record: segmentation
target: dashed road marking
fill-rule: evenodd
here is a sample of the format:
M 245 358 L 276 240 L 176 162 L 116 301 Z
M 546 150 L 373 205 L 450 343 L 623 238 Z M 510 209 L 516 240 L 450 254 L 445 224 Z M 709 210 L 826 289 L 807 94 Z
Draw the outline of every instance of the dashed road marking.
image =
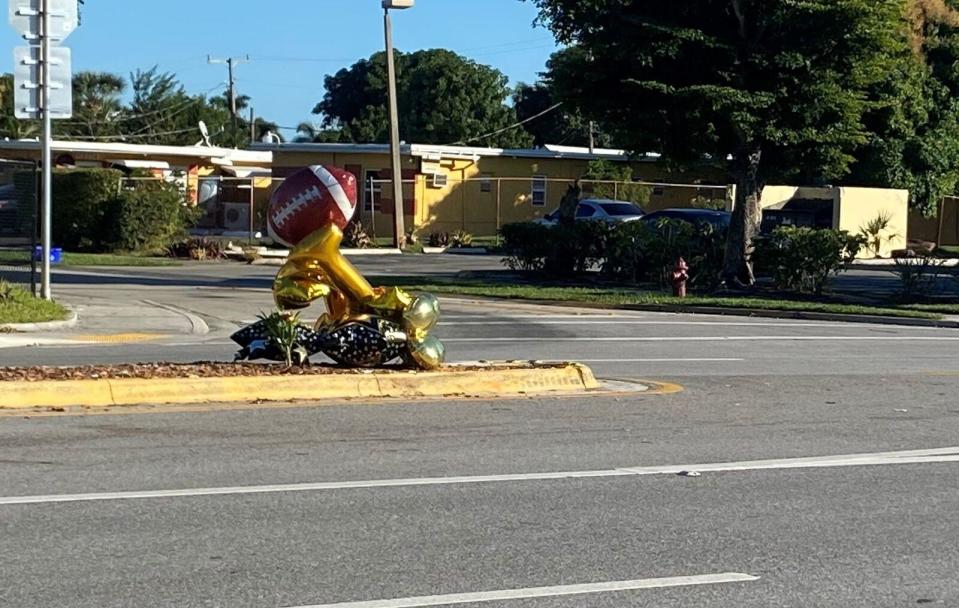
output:
M 537 598 L 631 591 L 650 589 L 757 581 L 759 577 L 742 573 L 727 572 L 715 574 L 642 579 L 582 584 L 538 587 L 467 593 L 411 597 L 394 599 L 350 602 L 292 607 L 293 608 L 412 608 Z

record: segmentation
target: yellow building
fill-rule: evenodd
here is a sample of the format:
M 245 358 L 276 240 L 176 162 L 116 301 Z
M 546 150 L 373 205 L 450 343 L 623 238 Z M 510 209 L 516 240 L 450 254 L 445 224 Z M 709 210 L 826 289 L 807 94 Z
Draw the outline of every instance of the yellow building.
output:
M 647 184 L 650 190 L 646 211 L 688 205 L 697 200 L 725 201 L 726 187 L 722 171 L 705 166 L 698 172 L 672 172 L 654 155 L 631 161 L 624 151 L 550 146 L 540 149 L 502 149 L 412 144 L 401 146 L 404 191 L 405 225 L 422 236 L 435 232 L 447 232 L 463 229 L 477 236 L 494 236 L 502 224 L 536 219 L 555 210 L 570 184 L 585 175 L 590 161 L 599 160 L 632 165 L 634 179 Z M 341 167 L 355 174 L 362 183 L 360 197 L 361 218 L 379 237 L 391 236 L 393 206 L 389 181 L 392 174 L 388 146 L 377 144 L 284 143 L 280 144 L 255 144 L 252 149 L 273 152 L 273 176 L 278 180 L 305 166 L 323 164 Z M 611 198 L 616 198 L 619 188 L 630 185 L 609 183 L 603 185 Z M 584 181 L 584 191 L 588 194 L 595 185 Z
M 849 187 L 819 187 L 765 186 L 761 201 L 764 213 L 772 210 L 785 211 L 798 209 L 800 214 L 807 213 L 809 209 L 820 209 L 831 226 L 825 226 L 847 231 L 852 234 L 859 234 L 870 221 L 882 215 L 890 220 L 888 226 L 881 234 L 880 257 L 888 257 L 893 251 L 906 249 L 909 221 L 909 194 L 908 190 Z M 860 252 L 860 257 L 871 257 L 870 251 Z

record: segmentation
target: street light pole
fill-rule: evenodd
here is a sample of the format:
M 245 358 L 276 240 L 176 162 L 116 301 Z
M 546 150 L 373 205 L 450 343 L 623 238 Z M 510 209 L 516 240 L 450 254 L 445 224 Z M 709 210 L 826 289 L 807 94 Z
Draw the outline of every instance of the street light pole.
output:
M 388 73 L 388 97 L 390 128 L 390 146 L 392 173 L 392 184 L 394 211 L 394 247 L 401 248 L 405 246 L 405 223 L 403 199 L 401 154 L 400 147 L 398 108 L 396 78 L 390 10 L 410 8 L 414 5 L 414 0 L 383 0 L 387 69 Z

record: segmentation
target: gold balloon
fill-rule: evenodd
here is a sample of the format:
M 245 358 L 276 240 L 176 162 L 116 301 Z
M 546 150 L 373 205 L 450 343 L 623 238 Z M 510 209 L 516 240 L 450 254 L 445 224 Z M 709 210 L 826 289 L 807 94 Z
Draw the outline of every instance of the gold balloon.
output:
M 373 288 L 357 269 L 343 256 L 339 249 L 343 236 L 342 229 L 331 224 L 310 234 L 292 249 L 288 258 L 277 274 L 273 287 L 274 299 L 281 310 L 301 309 L 324 297 L 327 311 L 317 321 L 315 329 L 331 327 L 363 315 L 373 315 L 401 324 L 408 337 L 409 356 L 423 369 L 437 369 L 443 365 L 446 348 L 438 339 L 427 334 L 437 324 L 440 313 L 439 301 L 433 296 L 426 294 L 415 297 L 399 288 Z
M 434 336 L 427 336 L 421 340 L 410 341 L 410 353 L 415 362 L 422 368 L 428 370 L 435 370 L 441 368 L 445 360 L 445 347 L 441 341 Z
M 434 328 L 439 320 L 440 310 L 440 306 L 436 297 L 431 294 L 423 294 L 416 297 L 407 308 L 403 311 L 403 320 L 405 329 L 411 334 L 418 335 L 422 335 Z

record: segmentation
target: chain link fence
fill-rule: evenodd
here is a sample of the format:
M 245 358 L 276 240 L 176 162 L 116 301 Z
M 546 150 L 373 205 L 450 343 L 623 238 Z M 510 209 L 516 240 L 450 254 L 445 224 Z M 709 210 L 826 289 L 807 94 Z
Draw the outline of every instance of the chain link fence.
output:
M 526 177 L 473 177 L 459 179 L 446 175 L 418 175 L 402 180 L 405 227 L 423 238 L 434 232 L 465 231 L 479 237 L 495 237 L 503 224 L 534 220 L 554 211 L 575 180 L 540 176 Z M 271 195 L 283 182 L 283 178 L 208 176 L 183 185 L 185 199 L 199 209 L 199 219 L 195 230 L 197 234 L 225 236 L 252 241 L 262 240 L 268 234 L 266 216 Z M 669 183 L 580 180 L 581 198 L 604 198 L 634 202 L 647 212 L 670 207 L 693 207 L 725 209 L 731 194 L 726 186 Z M 361 222 L 367 233 L 384 240 L 393 236 L 395 206 L 392 200 L 392 180 L 378 178 L 371 171 L 360 185 L 355 221 Z
M 40 258 L 37 250 L 39 246 L 39 175 L 36 163 L 0 160 L 0 276 L 12 282 L 29 284 L 31 291 L 36 294 Z

